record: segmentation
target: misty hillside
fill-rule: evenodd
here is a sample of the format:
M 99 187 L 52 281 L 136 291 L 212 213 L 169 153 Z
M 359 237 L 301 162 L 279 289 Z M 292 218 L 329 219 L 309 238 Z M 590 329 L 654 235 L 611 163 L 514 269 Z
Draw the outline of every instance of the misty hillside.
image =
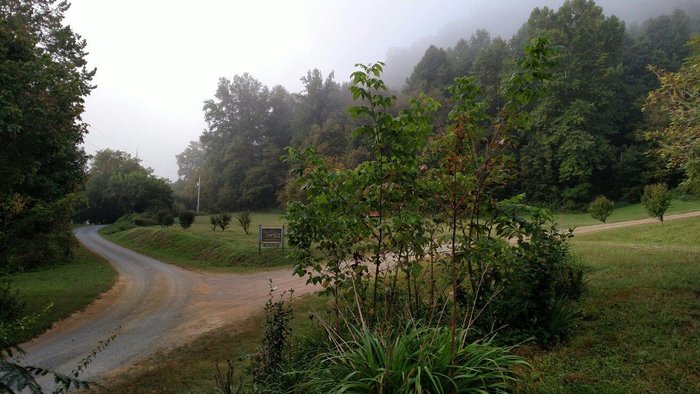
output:
M 481 29 L 488 31 L 493 37 L 500 36 L 507 40 L 514 35 L 527 19 L 533 8 L 538 7 L 544 7 L 557 8 L 563 3 L 559 0 L 543 0 L 537 1 L 527 0 L 507 3 L 500 1 L 495 2 L 483 1 L 473 5 L 469 10 L 470 17 L 462 20 L 449 23 L 434 35 L 426 37 L 405 47 L 393 47 L 388 50 L 386 56 L 387 70 L 384 77 L 388 85 L 397 89 L 403 88 L 414 67 L 430 45 L 446 48 L 452 47 L 461 39 L 467 39 Z M 644 21 L 652 17 L 670 13 L 676 9 L 682 9 L 693 15 L 700 15 L 700 1 L 696 0 L 602 0 L 595 2 L 603 8 L 607 15 L 615 15 L 622 19 L 631 30 L 638 28 Z

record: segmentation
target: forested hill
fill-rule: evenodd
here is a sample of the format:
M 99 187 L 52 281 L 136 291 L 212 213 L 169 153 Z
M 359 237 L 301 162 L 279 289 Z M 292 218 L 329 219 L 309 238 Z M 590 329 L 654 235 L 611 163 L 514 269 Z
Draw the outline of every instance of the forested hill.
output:
M 691 8 L 655 17 L 631 28 L 615 16 L 609 16 L 591 0 L 564 1 L 560 9 L 540 8 L 533 10 L 527 22 L 509 39 L 491 36 L 488 31 L 480 30 L 447 48 L 430 46 L 415 67 L 403 90 L 396 93 L 400 105 L 423 92 L 444 104 L 448 99 L 447 88 L 456 76 L 472 76 L 481 87 L 481 96 L 494 116 L 501 101 L 500 85 L 509 76 L 514 61 L 533 37 L 545 36 L 554 47 L 556 66 L 546 86 L 546 95 L 534 104 L 535 121 L 531 131 L 519 137 L 511 152 L 516 174 L 506 193 L 512 194 L 524 193 L 529 202 L 561 208 L 580 209 L 598 195 L 605 195 L 615 200 L 638 201 L 644 185 L 663 181 L 674 187 L 687 182 L 688 172 L 682 165 L 669 166 L 668 156 L 656 154 L 660 141 L 649 137 L 672 121 L 663 107 L 648 102 L 649 93 L 660 87 L 658 73 L 679 71 L 693 53 L 688 41 L 700 31 L 700 11 Z M 192 208 L 196 197 L 196 182 L 201 177 L 202 208 L 213 211 L 272 208 L 296 196 L 299 188 L 291 181 L 286 163 L 281 160 L 287 146 L 302 147 L 313 146 L 332 167 L 352 168 L 367 158 L 363 141 L 352 137 L 352 131 L 359 126 L 346 112 L 353 101 L 348 86 L 336 82 L 333 73 L 325 75 L 314 69 L 301 78 L 305 89 L 299 93 L 290 93 L 281 86 L 267 87 L 248 74 L 221 79 L 214 97 L 204 104 L 204 114 L 208 127 L 198 141 L 193 141 L 177 158 L 180 178 L 173 187 L 179 200 Z M 446 111 L 439 111 L 434 120 L 434 131 L 439 133 L 446 121 Z

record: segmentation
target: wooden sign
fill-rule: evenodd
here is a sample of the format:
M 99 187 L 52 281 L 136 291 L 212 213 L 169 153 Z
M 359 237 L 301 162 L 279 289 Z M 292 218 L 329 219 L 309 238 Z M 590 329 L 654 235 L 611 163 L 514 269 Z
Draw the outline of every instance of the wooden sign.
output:
M 259 224 L 259 254 L 262 247 L 277 246 L 281 246 L 284 251 L 284 233 L 285 227 L 263 227 Z

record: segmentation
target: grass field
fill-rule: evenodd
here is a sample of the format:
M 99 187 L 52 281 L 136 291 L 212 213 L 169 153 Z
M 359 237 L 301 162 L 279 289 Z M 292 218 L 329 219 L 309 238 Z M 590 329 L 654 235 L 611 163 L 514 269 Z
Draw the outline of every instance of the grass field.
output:
M 575 238 L 573 249 L 585 258 L 592 268 L 589 293 L 582 303 L 582 318 L 571 342 L 550 352 L 536 352 L 529 355 L 534 368 L 528 391 L 551 393 L 620 393 L 624 392 L 689 393 L 700 393 L 700 217 L 659 224 L 638 226 L 581 235 Z
M 242 272 L 279 267 L 287 264 L 286 253 L 279 248 L 263 248 L 261 254 L 258 253 L 258 225 L 269 226 L 282 226 L 284 222 L 282 215 L 275 213 L 251 213 L 252 221 L 249 234 L 245 234 L 235 218 L 235 212 L 230 226 L 224 232 L 219 229 L 212 231 L 208 216 L 198 216 L 190 229 L 183 229 L 177 224 L 167 228 L 162 228 L 158 226 L 133 228 L 129 230 L 111 233 L 109 226 L 100 233 L 107 239 L 120 245 L 160 260 L 187 268 L 223 272 Z
M 103 259 L 82 247 L 75 248 L 74 256 L 70 261 L 35 271 L 11 275 L 10 279 L 14 288 L 18 290 L 20 298 L 27 303 L 26 314 L 34 314 L 44 311 L 49 304 L 54 304 L 47 312 L 41 313 L 33 325 L 27 328 L 20 341 L 34 337 L 51 327 L 53 323 L 66 317 L 83 308 L 114 284 L 117 276 L 113 267 Z
M 601 222 L 592 218 L 589 213 L 555 213 L 555 219 L 562 228 L 569 228 L 600 224 Z M 615 209 L 606 222 L 609 223 L 650 218 L 641 204 L 634 204 Z M 696 211 L 700 211 L 700 200 L 693 201 L 677 200 L 672 201 L 670 206 L 666 213 L 668 215 Z
M 190 344 L 176 349 L 172 352 L 157 354 L 139 363 L 132 369 L 116 377 L 106 391 L 112 393 L 210 393 L 214 392 L 217 363 L 224 372 L 227 359 L 235 362 L 236 376 L 240 376 L 248 363 L 247 357 L 254 352 L 261 342 L 264 317 L 262 310 L 259 314 L 240 322 L 229 325 L 199 338 Z M 308 316 L 313 311 L 319 311 L 327 308 L 328 299 L 317 295 L 307 295 L 293 301 L 294 317 L 291 323 L 296 342 L 317 327 L 316 323 L 311 321 Z

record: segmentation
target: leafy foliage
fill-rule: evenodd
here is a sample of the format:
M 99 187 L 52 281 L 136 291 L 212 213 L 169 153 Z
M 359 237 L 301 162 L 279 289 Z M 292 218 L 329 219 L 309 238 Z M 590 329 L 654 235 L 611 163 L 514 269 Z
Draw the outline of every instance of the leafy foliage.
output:
M 598 196 L 590 203 L 588 207 L 588 211 L 594 219 L 598 220 L 605 223 L 607 218 L 612 214 L 614 207 L 614 203 L 604 196 Z
M 172 212 L 169 210 L 159 210 L 156 215 L 156 219 L 159 225 L 164 228 L 170 226 L 174 224 L 174 218 Z
M 518 381 L 516 369 L 529 366 L 523 359 L 510 353 L 511 349 L 496 346 L 490 341 L 470 342 L 467 330 L 458 330 L 458 345 L 454 354 L 450 353 L 451 333 L 448 328 L 427 328 L 416 326 L 409 326 L 392 335 L 380 335 L 367 331 L 355 331 L 349 340 L 338 338 L 336 347 L 333 351 L 319 355 L 310 365 L 306 381 L 300 385 L 303 392 L 316 393 L 347 392 L 352 393 L 419 393 L 424 392 L 437 393 L 470 392 L 506 393 L 512 391 L 513 384 Z
M 239 213 L 236 218 L 239 224 L 246 234 L 248 235 L 251 222 L 251 218 L 250 211 L 245 210 Z
M 17 320 L 21 317 L 26 304 L 19 298 L 17 289 L 12 289 L 10 280 L 0 277 L 0 324 L 6 324 Z
M 75 215 L 82 220 L 90 220 L 94 222 L 113 222 L 125 214 L 149 212 L 155 213 L 163 209 L 169 210 L 173 203 L 172 191 L 165 180 L 152 175 L 152 170 L 142 167 L 139 160 L 124 152 L 107 149 L 95 153 L 90 170 L 85 192 L 85 206 Z
M 252 361 L 251 369 L 254 380 L 261 382 L 269 381 L 279 368 L 283 360 L 283 353 L 289 346 L 289 340 L 291 333 L 290 321 L 293 317 L 293 311 L 290 305 L 293 290 L 289 294 L 289 300 L 285 301 L 286 291 L 281 294 L 278 301 L 274 301 L 274 293 L 277 288 L 273 286 L 271 279 L 269 297 L 264 309 L 265 313 L 265 327 L 261 346 L 255 354 Z
M 647 137 L 660 143 L 658 151 L 671 168 L 681 168 L 686 174 L 686 185 L 690 191 L 700 195 L 700 38 L 696 37 L 687 46 L 693 50 L 692 55 L 687 58 L 681 68 L 676 72 L 661 71 L 658 67 L 650 67 L 660 80 L 661 86 L 648 94 L 645 109 L 660 111 L 668 116 L 668 122 L 662 127 L 648 133 Z
M 194 223 L 195 217 L 196 217 L 194 212 L 192 211 L 187 210 L 182 212 L 181 212 L 178 218 L 180 224 L 183 229 L 188 229 Z
M 231 221 L 231 215 L 223 213 L 225 214 L 223 214 L 218 215 L 217 225 L 222 229 L 220 230 L 225 231 L 226 229 L 229 225 Z
M 671 195 L 668 190 L 666 184 L 652 184 L 644 187 L 644 192 L 641 198 L 641 201 L 649 215 L 659 219 L 663 224 L 663 217 L 671 202 Z
M 69 253 L 73 242 L 69 224 L 73 198 L 69 196 L 78 190 L 84 179 L 84 166 L 88 157 L 80 146 L 87 128 L 80 118 L 84 108 L 83 98 L 90 93 L 94 70 L 87 69 L 85 57 L 85 41 L 63 23 L 64 14 L 68 7 L 68 3 L 50 0 L 14 0 L 3 2 L 0 11 L 0 128 L 0 254 L 0 270 L 16 270 L 51 263 Z

